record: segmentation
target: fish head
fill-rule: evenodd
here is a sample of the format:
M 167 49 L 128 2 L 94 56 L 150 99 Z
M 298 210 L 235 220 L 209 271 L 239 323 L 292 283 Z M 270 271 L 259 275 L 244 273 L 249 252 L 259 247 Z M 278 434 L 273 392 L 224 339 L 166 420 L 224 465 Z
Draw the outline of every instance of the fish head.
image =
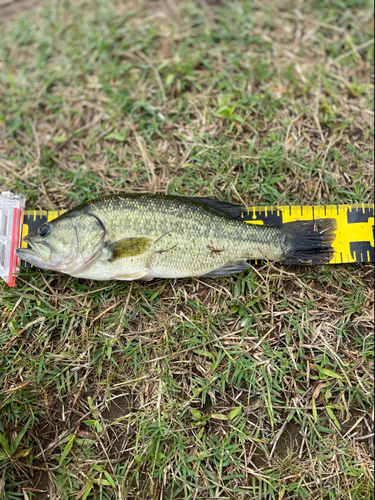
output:
M 20 248 L 16 250 L 19 258 L 39 268 L 68 273 L 79 272 L 87 267 L 99 257 L 104 243 L 105 230 L 100 220 L 94 215 L 77 211 L 64 214 L 50 222 L 45 223 L 22 239 L 29 245 L 28 249 Z

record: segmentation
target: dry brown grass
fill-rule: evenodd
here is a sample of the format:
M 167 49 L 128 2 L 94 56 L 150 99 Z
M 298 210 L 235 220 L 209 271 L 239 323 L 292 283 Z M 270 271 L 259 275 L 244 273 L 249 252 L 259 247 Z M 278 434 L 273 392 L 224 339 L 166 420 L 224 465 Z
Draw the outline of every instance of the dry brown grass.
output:
M 0 495 L 5 491 L 6 498 L 48 498 L 211 499 L 371 499 L 373 482 L 373 372 L 372 337 L 374 292 L 371 264 L 314 268 L 287 268 L 279 266 L 253 266 L 247 275 L 219 280 L 156 281 L 148 284 L 94 283 L 30 269 L 21 274 L 15 291 L 0 285 L 1 370 L 0 433 L 9 443 L 26 430 L 13 453 L 0 449 Z M 29 208 L 64 209 L 97 195 L 134 191 L 163 192 L 220 197 L 250 204 L 314 204 L 370 202 L 373 198 L 371 46 L 368 41 L 373 16 L 369 8 L 329 6 L 329 2 L 222 3 L 162 1 L 116 3 L 115 10 L 103 0 L 88 7 L 84 1 L 54 4 L 9 27 L 2 50 L 3 70 L 0 80 L 0 185 L 26 194 Z

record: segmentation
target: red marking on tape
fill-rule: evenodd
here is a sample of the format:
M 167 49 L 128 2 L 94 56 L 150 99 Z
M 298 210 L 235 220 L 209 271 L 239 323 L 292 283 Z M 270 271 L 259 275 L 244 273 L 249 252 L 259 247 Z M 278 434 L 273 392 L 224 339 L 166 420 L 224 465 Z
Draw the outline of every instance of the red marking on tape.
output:
M 18 261 L 18 257 L 15 254 L 16 245 L 18 246 L 19 242 L 21 225 L 21 216 L 22 212 L 21 210 L 21 206 L 18 208 L 13 208 L 13 218 L 12 231 L 10 252 L 9 269 L 9 274 L 7 284 L 11 287 L 15 287 L 16 277 L 16 273 Z

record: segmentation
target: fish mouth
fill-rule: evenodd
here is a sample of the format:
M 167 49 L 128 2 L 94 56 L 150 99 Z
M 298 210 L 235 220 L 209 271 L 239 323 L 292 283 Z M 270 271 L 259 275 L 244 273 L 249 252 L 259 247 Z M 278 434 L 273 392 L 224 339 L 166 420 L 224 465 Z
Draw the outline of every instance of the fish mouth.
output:
M 21 259 L 32 264 L 38 265 L 38 261 L 47 262 L 50 258 L 51 252 L 46 242 L 36 242 L 28 235 L 23 238 L 23 241 L 27 243 L 31 248 L 18 248 L 16 251 L 17 256 Z

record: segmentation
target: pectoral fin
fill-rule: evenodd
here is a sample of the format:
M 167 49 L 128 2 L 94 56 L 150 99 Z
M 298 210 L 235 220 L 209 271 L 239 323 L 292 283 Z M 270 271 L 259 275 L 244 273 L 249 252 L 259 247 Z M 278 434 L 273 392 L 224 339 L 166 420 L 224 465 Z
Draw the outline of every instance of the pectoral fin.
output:
M 152 239 L 143 237 L 135 237 L 131 238 L 128 238 L 109 243 L 106 244 L 106 248 L 110 251 L 111 255 L 108 260 L 109 262 L 113 262 L 119 259 L 128 257 L 132 257 L 140 255 L 147 251 L 152 242 Z

